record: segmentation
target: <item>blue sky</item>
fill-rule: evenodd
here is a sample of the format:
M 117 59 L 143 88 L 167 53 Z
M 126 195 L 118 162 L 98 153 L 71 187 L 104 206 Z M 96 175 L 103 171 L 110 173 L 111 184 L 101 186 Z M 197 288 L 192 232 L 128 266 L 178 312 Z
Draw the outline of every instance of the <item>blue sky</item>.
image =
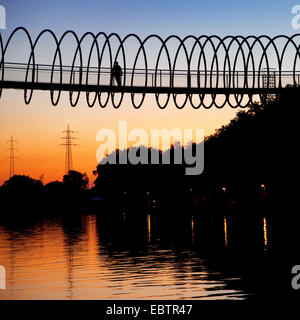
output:
M 297 32 L 291 28 L 291 8 L 297 4 L 297 0 L 258 0 L 248 1 L 228 0 L 224 1 L 218 0 L 205 1 L 201 0 L 153 0 L 149 1 L 139 0 L 129 0 L 125 1 L 117 0 L 54 0 L 50 1 L 38 0 L 0 0 L 0 4 L 5 6 L 7 13 L 7 32 L 20 25 L 26 27 L 32 32 L 37 32 L 44 28 L 50 28 L 59 33 L 69 28 L 79 32 L 91 31 L 95 32 L 102 31 L 109 33 L 116 32 L 122 35 L 129 33 L 136 33 L 142 36 L 155 33 L 165 36 L 172 34 L 183 36 L 190 34 L 198 35 L 203 34 L 216 34 L 220 35 L 237 34 L 247 35 L 252 34 L 292 34 Z

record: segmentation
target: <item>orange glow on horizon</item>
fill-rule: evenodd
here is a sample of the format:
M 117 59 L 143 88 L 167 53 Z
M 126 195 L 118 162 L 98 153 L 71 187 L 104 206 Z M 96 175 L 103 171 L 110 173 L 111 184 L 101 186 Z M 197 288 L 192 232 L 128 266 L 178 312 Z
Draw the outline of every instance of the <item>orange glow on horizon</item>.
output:
M 56 180 L 62 181 L 65 169 L 65 148 L 61 145 L 63 132 L 69 122 L 71 130 L 78 131 L 74 136 L 80 138 L 74 142 L 79 144 L 72 148 L 73 160 L 73 169 L 87 174 L 90 178 L 97 165 L 96 152 L 102 142 L 96 141 L 96 133 L 103 128 L 108 128 L 114 130 L 118 138 L 118 130 L 119 120 L 127 120 L 129 131 L 134 128 L 140 128 L 146 130 L 149 136 L 151 128 L 160 129 L 164 128 L 171 130 L 175 128 L 184 129 L 204 129 L 205 136 L 212 134 L 216 129 L 229 122 L 235 115 L 238 110 L 227 107 L 220 110 L 214 108 L 207 110 L 201 108 L 195 111 L 189 104 L 182 110 L 178 110 L 171 104 L 164 110 L 160 110 L 151 96 L 147 97 L 142 109 L 136 110 L 130 105 L 130 95 L 125 96 L 124 102 L 121 107 L 117 110 L 108 105 L 105 110 L 97 106 L 90 108 L 86 105 L 83 93 L 77 107 L 73 108 L 69 105 L 67 93 L 63 93 L 60 104 L 56 106 L 51 105 L 48 92 L 34 92 L 32 101 L 29 106 L 24 104 L 22 90 L 4 90 L 0 102 L 1 123 L 0 136 L 0 186 L 9 178 L 9 160 L 4 158 L 9 156 L 6 150 L 6 142 L 11 135 L 18 141 L 16 155 L 20 159 L 15 161 L 15 174 L 24 174 L 38 180 L 43 173 L 45 183 Z

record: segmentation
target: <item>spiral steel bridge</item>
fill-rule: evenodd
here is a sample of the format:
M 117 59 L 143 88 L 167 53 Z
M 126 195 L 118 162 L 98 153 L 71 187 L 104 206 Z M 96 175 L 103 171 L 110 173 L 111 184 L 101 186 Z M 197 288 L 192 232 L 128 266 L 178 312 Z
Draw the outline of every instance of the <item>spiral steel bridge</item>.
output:
M 128 35 L 123 38 L 114 33 L 108 35 L 102 32 L 95 34 L 88 32 L 80 37 L 73 31 L 67 31 L 59 38 L 50 30 L 42 30 L 34 40 L 24 27 L 17 28 L 5 39 L 0 35 L 1 56 L 0 71 L 0 96 L 3 89 L 23 89 L 25 103 L 30 104 L 34 90 L 49 90 L 52 105 L 58 105 L 62 91 L 68 91 L 70 104 L 76 106 L 83 91 L 88 105 L 92 108 L 97 102 L 103 109 L 110 101 L 115 109 L 121 106 L 125 93 L 130 93 L 133 108 L 141 108 L 147 94 L 154 94 L 158 107 L 164 109 L 172 99 L 179 110 L 189 103 L 196 109 L 200 107 L 209 108 L 213 106 L 221 108 L 227 105 L 233 108 L 247 106 L 255 101 L 291 90 L 299 90 L 300 78 L 300 34 L 289 36 L 280 35 L 272 38 L 265 35 L 259 36 L 229 36 L 222 38 L 215 35 L 195 37 L 191 35 L 182 39 L 174 35 L 163 39 L 157 35 L 151 35 L 142 40 L 135 34 Z M 21 32 L 27 42 L 17 44 L 22 47 L 26 45 L 30 49 L 20 53 L 22 62 L 13 62 L 9 53 L 14 40 Z M 49 36 L 54 48 L 42 56 L 48 59 L 48 63 L 40 63 L 39 43 Z M 119 61 L 123 71 L 122 86 L 116 86 L 111 71 L 115 61 Z M 62 49 L 67 43 L 69 47 L 72 40 L 74 51 L 68 51 L 69 64 L 64 63 L 65 57 Z

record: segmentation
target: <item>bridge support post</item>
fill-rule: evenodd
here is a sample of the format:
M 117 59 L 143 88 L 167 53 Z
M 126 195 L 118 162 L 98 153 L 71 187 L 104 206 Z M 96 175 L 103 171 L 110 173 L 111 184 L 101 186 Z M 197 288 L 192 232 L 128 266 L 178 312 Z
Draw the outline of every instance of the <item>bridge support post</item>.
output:
M 162 87 L 162 70 L 160 70 L 160 87 Z

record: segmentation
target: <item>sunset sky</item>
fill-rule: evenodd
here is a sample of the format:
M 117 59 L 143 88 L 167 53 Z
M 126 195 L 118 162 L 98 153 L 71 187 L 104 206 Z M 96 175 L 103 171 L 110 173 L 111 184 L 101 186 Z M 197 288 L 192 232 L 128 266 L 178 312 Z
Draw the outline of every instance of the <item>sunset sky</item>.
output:
M 173 34 L 183 37 L 189 34 L 197 36 L 202 34 L 223 36 L 228 35 L 253 35 L 267 34 L 271 36 L 279 34 L 291 35 L 298 32 L 291 27 L 292 14 L 291 9 L 298 2 L 291 0 L 240 1 L 236 0 L 220 1 L 185 0 L 141 1 L 100 0 L 70 1 L 11 0 L 7 1 L 0 0 L 0 4 L 6 8 L 6 30 L 0 30 L 4 41 L 17 26 L 26 27 L 34 38 L 44 28 L 52 29 L 58 36 L 70 28 L 81 35 L 87 31 L 95 33 L 102 31 L 108 33 L 117 32 L 121 37 L 133 32 L 143 38 L 150 34 L 158 34 L 163 37 Z M 128 120 L 128 129 L 137 128 L 149 129 L 154 128 L 195 128 L 205 129 L 205 135 L 209 135 L 222 125 L 227 123 L 235 116 L 237 109 L 224 108 L 220 110 L 216 108 L 193 110 L 189 104 L 182 110 L 177 110 L 171 102 L 165 110 L 159 110 L 153 97 L 149 96 L 140 110 L 134 110 L 129 101 L 129 95 L 118 111 L 109 104 L 105 110 L 96 105 L 93 109 L 88 107 L 83 96 L 77 107 L 72 108 L 68 101 L 68 94 L 64 92 L 58 107 L 51 106 L 49 92 L 35 92 L 32 101 L 28 106 L 24 104 L 23 91 L 11 90 L 4 90 L 0 102 L 0 185 L 9 178 L 9 156 L 7 140 L 12 136 L 18 141 L 16 155 L 19 159 L 15 161 L 15 173 L 28 175 L 38 180 L 42 173 L 46 182 L 61 180 L 65 169 L 65 148 L 61 146 L 63 133 L 69 123 L 71 130 L 78 131 L 73 135 L 79 139 L 74 142 L 79 145 L 73 148 L 73 168 L 90 176 L 96 165 L 96 152 L 99 144 L 96 140 L 96 133 L 103 128 L 117 129 L 119 120 Z M 22 42 L 18 42 L 11 53 L 11 61 L 16 61 L 22 54 Z M 40 49 L 47 56 L 47 43 L 43 41 L 44 47 Z

